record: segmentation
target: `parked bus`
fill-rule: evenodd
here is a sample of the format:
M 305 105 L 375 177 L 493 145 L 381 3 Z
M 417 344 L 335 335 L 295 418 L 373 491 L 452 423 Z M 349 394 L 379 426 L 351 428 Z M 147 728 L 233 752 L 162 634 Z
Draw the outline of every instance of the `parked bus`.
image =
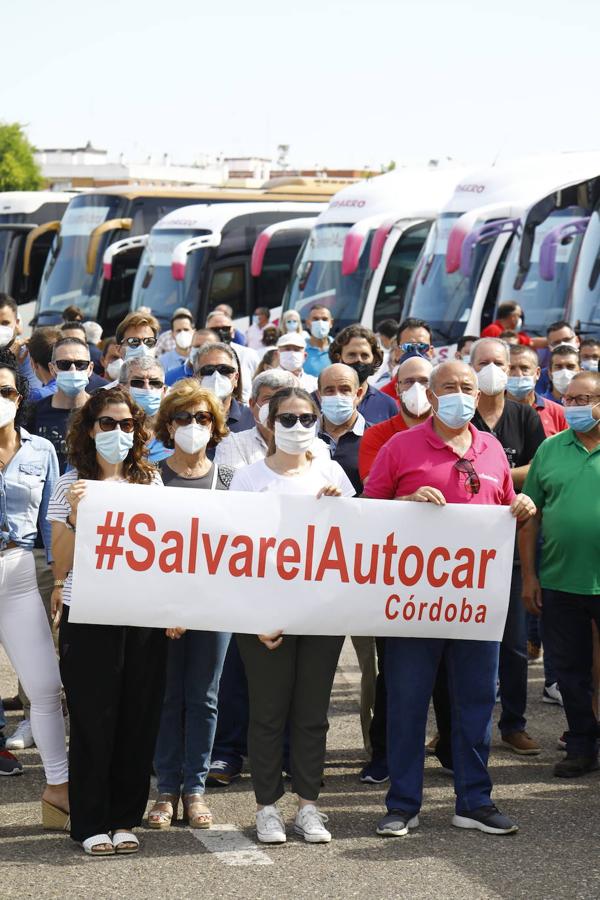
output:
M 556 263 L 576 234 L 584 228 L 584 233 L 579 252 L 577 265 L 567 305 L 566 319 L 571 322 L 582 338 L 600 338 L 600 190 L 596 190 L 594 203 L 589 219 L 571 223 L 570 230 L 565 229 L 547 235 L 542 255 L 542 277 L 552 280 Z
M 314 220 L 325 204 L 263 201 L 259 203 L 221 203 L 214 205 L 192 205 L 171 212 L 155 224 L 147 238 L 133 288 L 131 308 L 149 307 L 164 328 L 168 328 L 173 311 L 180 306 L 190 309 L 198 323 L 203 323 L 208 312 L 220 303 L 227 303 L 233 308 L 236 327 L 245 329 L 255 308 L 260 305 L 277 310 L 310 218 Z M 290 219 L 297 219 L 299 227 L 282 230 L 271 242 L 263 257 L 260 273 L 255 277 L 251 271 L 251 257 L 257 236 L 265 229 Z M 112 245 L 105 254 L 105 278 L 111 275 L 109 268 L 120 245 Z
M 203 203 L 282 201 L 311 202 L 326 202 L 339 187 L 337 180 L 284 178 L 272 181 L 259 191 L 219 189 L 155 188 L 137 188 L 131 185 L 90 190 L 73 198 L 66 210 L 62 223 L 55 223 L 55 237 L 44 269 L 36 311 L 36 321 L 47 324 L 58 319 L 63 308 L 72 303 L 80 306 L 88 317 L 101 323 L 106 334 L 113 333 L 116 326 L 129 309 L 133 284 L 143 249 L 143 242 L 133 240 L 119 255 L 110 282 L 105 282 L 103 275 L 103 258 L 106 248 L 117 241 L 147 235 L 154 224 L 167 213 L 187 205 Z
M 451 167 L 429 167 L 394 171 L 345 188 L 333 197 L 327 208 L 318 218 L 298 258 L 283 304 L 283 309 L 297 309 L 303 318 L 317 301 L 330 307 L 335 322 L 335 331 L 356 321 L 375 328 L 382 319 L 401 316 L 404 303 L 404 295 L 412 269 L 433 220 L 452 192 L 461 170 Z

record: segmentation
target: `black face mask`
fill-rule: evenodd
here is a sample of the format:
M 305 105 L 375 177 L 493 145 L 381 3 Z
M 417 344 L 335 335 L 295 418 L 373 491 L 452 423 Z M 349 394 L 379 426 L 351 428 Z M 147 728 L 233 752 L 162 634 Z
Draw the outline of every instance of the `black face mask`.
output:
M 215 327 L 211 329 L 215 334 L 220 342 L 226 343 L 230 343 L 232 340 L 231 326 L 223 326 L 221 327 Z
M 372 363 L 353 362 L 355 363 L 348 363 L 349 367 L 353 369 L 357 374 L 359 380 L 359 384 L 362 385 L 372 374 L 373 376 L 376 366 Z

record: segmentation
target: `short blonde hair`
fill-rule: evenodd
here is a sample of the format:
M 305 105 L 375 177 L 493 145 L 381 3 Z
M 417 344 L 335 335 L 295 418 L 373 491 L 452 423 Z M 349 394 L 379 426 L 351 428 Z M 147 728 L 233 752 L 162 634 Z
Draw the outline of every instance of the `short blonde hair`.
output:
M 159 335 L 160 327 L 158 320 L 151 314 L 147 314 L 134 311 L 128 314 L 119 324 L 116 331 L 116 340 L 119 345 L 124 338 L 125 332 L 130 328 L 138 328 L 146 326 L 152 330 L 155 338 Z
M 229 434 L 221 403 L 211 391 L 201 387 L 197 379 L 193 378 L 188 378 L 177 381 L 162 401 L 157 416 L 155 433 L 157 438 L 168 448 L 173 448 L 173 441 L 169 433 L 168 426 L 176 413 L 187 410 L 191 407 L 204 404 L 212 415 L 213 421 L 212 435 L 208 446 L 215 446 Z

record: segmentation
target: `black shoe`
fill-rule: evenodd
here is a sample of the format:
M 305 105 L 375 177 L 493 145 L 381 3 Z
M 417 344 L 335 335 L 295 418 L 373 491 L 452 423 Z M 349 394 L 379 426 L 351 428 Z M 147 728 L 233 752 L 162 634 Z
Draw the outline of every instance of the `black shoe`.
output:
M 518 832 L 518 826 L 507 817 L 500 812 L 494 804 L 481 807 L 471 811 L 467 814 L 454 816 L 452 822 L 454 826 L 467 829 L 476 829 L 491 834 L 502 835 L 514 833 Z
M 19 711 L 23 710 L 23 705 L 20 696 L 16 695 L 10 698 L 3 698 L 1 702 L 3 707 L 5 711 Z
M 579 777 L 599 769 L 600 768 L 597 756 L 588 757 L 571 754 L 567 754 L 565 759 L 555 764 L 554 769 L 554 775 L 557 777 L 569 778 L 574 777 Z
M 453 762 L 451 756 L 446 756 L 437 752 L 437 751 L 433 754 L 440 764 L 442 773 L 450 776 L 454 776 Z
M 383 836 L 392 836 L 397 837 L 407 835 L 410 829 L 417 827 L 419 824 L 418 816 L 411 817 L 407 814 L 400 810 L 389 810 L 386 814 L 379 822 L 376 829 L 377 834 Z

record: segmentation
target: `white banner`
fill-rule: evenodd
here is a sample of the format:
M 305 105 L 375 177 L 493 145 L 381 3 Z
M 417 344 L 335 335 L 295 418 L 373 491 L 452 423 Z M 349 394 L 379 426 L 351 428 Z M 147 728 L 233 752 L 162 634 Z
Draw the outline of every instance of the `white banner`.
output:
M 88 482 L 87 495 L 80 505 L 77 524 L 71 622 L 169 627 L 252 633 L 339 634 L 501 640 L 507 611 L 514 544 L 515 522 L 507 507 L 452 505 L 442 508 L 420 503 L 312 497 L 137 486 L 108 482 Z

